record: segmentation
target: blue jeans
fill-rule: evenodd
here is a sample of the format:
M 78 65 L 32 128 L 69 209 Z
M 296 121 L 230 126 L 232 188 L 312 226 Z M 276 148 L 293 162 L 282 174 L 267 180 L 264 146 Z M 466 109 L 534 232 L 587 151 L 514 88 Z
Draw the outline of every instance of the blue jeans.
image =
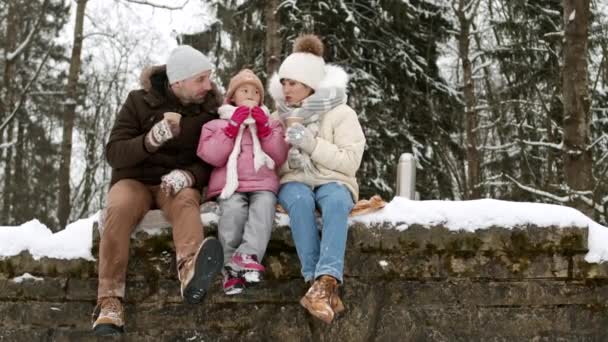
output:
M 306 281 L 314 280 L 322 275 L 330 275 L 342 283 L 345 251 L 348 228 L 348 216 L 354 204 L 351 193 L 344 185 L 337 183 L 330 183 L 320 186 L 313 190 L 304 183 L 296 182 L 288 182 L 281 187 L 278 197 L 279 202 L 289 215 L 292 234 L 301 265 L 301 271 Z M 321 210 L 323 225 L 321 238 L 316 225 L 315 210 L 316 206 Z

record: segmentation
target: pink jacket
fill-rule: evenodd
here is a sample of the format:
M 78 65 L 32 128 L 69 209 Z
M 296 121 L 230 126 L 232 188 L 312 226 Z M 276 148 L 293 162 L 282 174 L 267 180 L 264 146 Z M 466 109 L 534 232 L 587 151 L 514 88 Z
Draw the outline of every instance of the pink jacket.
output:
M 270 135 L 264 138 L 259 138 L 261 146 L 265 153 L 275 161 L 275 169 L 272 170 L 263 165 L 256 174 L 253 164 L 253 143 L 250 130 L 246 127 L 241 142 L 241 152 L 238 158 L 237 165 L 238 178 L 239 184 L 237 192 L 267 191 L 278 192 L 279 184 L 278 170 L 286 160 L 289 147 L 284 138 L 284 128 L 278 120 L 270 119 L 272 131 Z M 226 182 L 226 164 L 234 146 L 235 139 L 227 137 L 222 129 L 228 125 L 228 120 L 217 119 L 209 122 L 203 126 L 197 151 L 199 157 L 214 167 L 210 177 L 206 198 L 210 199 L 220 194 Z

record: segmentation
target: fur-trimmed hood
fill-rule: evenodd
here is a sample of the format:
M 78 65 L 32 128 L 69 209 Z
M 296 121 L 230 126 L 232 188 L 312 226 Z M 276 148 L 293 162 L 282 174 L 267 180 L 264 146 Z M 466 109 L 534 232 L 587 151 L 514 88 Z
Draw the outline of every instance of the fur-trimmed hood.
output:
M 317 88 L 337 88 L 347 90 L 347 88 L 349 77 L 345 70 L 341 67 L 336 65 L 326 64 L 325 67 L 325 76 Z M 284 101 L 285 96 L 283 92 L 278 73 L 274 73 L 270 80 L 268 90 L 272 98 L 276 101 Z
M 144 98 L 151 106 L 157 106 L 167 101 L 170 97 L 174 97 L 173 93 L 167 95 L 168 83 L 168 78 L 166 72 L 166 65 L 152 65 L 144 68 L 141 73 L 139 79 L 140 84 L 147 94 Z M 222 103 L 223 97 L 217 86 L 214 82 L 211 82 L 212 89 L 208 92 L 205 100 L 202 105 L 204 110 L 211 112 L 217 112 L 217 110 Z

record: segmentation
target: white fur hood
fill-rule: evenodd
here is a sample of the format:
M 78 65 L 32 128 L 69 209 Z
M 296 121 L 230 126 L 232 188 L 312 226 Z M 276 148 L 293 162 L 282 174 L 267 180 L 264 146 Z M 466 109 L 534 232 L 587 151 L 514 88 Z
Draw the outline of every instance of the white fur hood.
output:
M 320 83 L 318 88 L 335 88 L 346 89 L 349 81 L 349 77 L 345 70 L 341 67 L 336 65 L 326 64 L 325 69 L 326 74 L 324 78 Z M 272 98 L 276 101 L 284 101 L 284 95 L 278 74 L 279 73 L 274 73 L 270 80 L 268 90 Z

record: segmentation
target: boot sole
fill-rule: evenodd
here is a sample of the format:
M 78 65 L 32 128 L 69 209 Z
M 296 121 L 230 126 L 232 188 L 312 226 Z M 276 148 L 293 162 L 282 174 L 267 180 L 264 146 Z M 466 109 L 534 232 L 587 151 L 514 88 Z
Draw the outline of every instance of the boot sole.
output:
M 185 289 L 183 295 L 186 302 L 190 304 L 197 304 L 201 303 L 205 296 L 210 285 L 213 281 L 215 277 L 221 270 L 223 266 L 223 250 L 219 241 L 214 238 L 206 238 L 203 244 L 195 262 L 195 268 L 193 277 Z
M 98 324 L 93 330 L 95 335 L 98 336 L 116 336 L 120 335 L 124 333 L 124 328 L 113 324 Z

